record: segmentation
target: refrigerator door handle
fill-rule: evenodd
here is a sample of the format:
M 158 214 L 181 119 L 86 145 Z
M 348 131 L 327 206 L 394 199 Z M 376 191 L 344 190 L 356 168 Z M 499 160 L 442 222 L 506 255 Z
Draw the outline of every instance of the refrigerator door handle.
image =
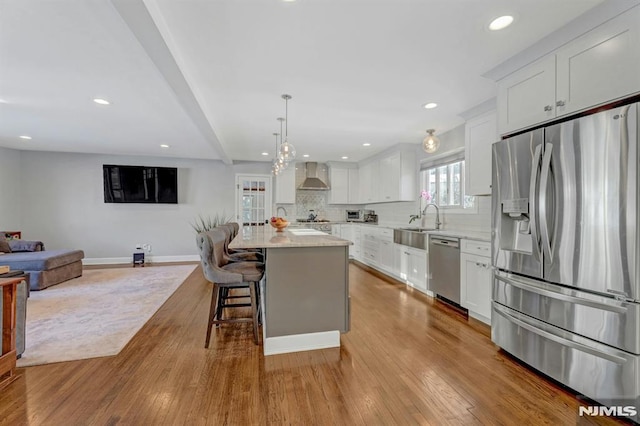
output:
M 534 257 L 536 260 L 540 261 L 541 257 L 541 246 L 540 237 L 537 225 L 538 217 L 537 211 L 538 207 L 537 198 L 537 191 L 536 191 L 540 169 L 540 161 L 542 153 L 542 145 L 537 145 L 535 149 L 532 161 L 532 170 L 530 180 L 530 190 L 529 199 L 530 207 L 529 215 L 531 232 L 534 244 L 532 249 Z
M 547 194 L 547 187 L 551 170 L 551 161 L 553 144 L 547 143 L 546 142 L 544 155 L 542 161 L 539 193 L 540 229 L 543 251 L 545 251 L 548 256 L 550 261 L 553 259 L 549 231 L 549 227 L 547 221 L 547 209 L 548 205 Z
M 617 364 L 623 364 L 627 363 L 627 359 L 624 358 L 611 353 L 604 352 L 595 348 L 563 338 L 552 333 L 541 329 L 522 320 L 504 309 L 502 309 L 494 303 L 494 312 L 501 315 L 517 325 L 533 333 L 571 348 L 593 355 L 597 357 L 606 359 Z
M 494 275 L 495 279 L 521 289 L 525 291 L 538 294 L 542 296 L 550 297 L 554 299 L 560 300 L 572 303 L 592 307 L 598 309 L 617 313 L 624 314 L 628 311 L 625 307 L 602 303 L 557 292 L 538 287 L 496 274 Z

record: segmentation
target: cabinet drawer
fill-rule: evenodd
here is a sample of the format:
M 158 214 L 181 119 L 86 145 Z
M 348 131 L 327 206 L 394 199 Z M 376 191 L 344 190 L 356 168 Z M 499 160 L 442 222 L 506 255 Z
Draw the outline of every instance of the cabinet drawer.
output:
M 491 250 L 490 243 L 482 241 L 470 240 L 463 239 L 461 242 L 461 251 L 464 253 L 472 254 L 487 257 L 491 257 Z
M 383 228 L 378 230 L 378 238 L 383 241 L 393 242 L 393 229 L 389 228 Z

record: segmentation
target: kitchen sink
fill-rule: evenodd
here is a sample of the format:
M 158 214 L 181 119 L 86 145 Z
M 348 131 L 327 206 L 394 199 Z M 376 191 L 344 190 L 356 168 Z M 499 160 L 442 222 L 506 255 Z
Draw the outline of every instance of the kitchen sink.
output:
M 415 248 L 422 249 L 427 249 L 428 245 L 428 235 L 427 231 L 431 231 L 435 229 L 431 228 L 410 227 L 408 228 L 394 228 L 394 242 L 400 244 Z

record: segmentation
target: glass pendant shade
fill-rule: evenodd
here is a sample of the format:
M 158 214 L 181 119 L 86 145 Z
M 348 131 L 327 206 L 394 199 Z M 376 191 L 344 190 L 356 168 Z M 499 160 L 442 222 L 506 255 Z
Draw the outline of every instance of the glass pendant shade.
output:
M 287 164 L 293 160 L 295 159 L 296 153 L 295 147 L 291 144 L 285 139 L 285 142 L 280 146 L 279 157 L 283 162 Z
M 440 141 L 439 138 L 432 134 L 436 131 L 432 129 L 427 130 L 428 136 L 423 140 L 422 145 L 425 152 L 429 153 L 433 153 L 437 151 L 440 145 Z

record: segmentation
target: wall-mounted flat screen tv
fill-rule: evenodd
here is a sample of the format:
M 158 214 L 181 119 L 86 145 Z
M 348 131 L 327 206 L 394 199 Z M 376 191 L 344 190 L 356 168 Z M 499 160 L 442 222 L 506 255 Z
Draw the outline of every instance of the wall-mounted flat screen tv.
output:
M 160 203 L 177 204 L 178 200 L 177 187 L 177 168 L 118 165 L 103 165 L 104 203 Z

